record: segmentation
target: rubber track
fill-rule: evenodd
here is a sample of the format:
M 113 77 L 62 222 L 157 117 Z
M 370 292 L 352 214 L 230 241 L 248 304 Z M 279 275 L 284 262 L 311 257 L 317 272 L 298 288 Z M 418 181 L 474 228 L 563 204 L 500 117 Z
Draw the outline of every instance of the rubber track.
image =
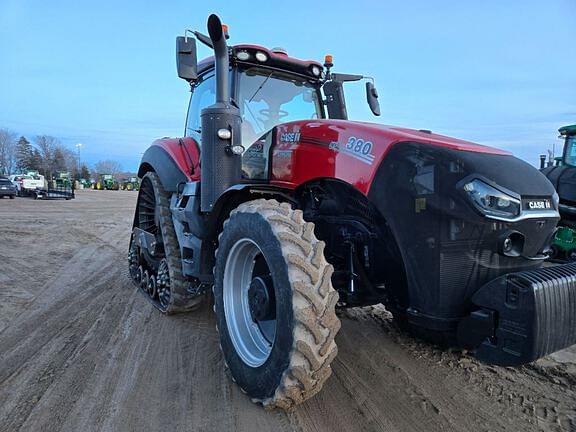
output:
M 268 221 L 281 246 L 293 292 L 293 311 L 294 315 L 293 342 L 289 366 L 283 374 L 278 387 L 272 397 L 264 400 L 252 399 L 253 402 L 261 403 L 267 409 L 278 408 L 289 410 L 318 393 L 331 374 L 331 363 L 337 355 L 337 347 L 334 339 L 342 324 L 335 314 L 335 306 L 338 300 L 338 294 L 332 286 L 331 279 L 333 268 L 326 260 L 323 253 L 325 244 L 314 236 L 314 224 L 305 221 L 301 210 L 293 210 L 289 204 L 271 200 L 260 199 L 241 204 L 231 212 L 230 218 L 239 213 L 257 213 Z
M 170 195 L 164 190 L 156 173 L 150 172 L 146 174 L 152 183 L 158 201 L 160 225 L 164 246 L 165 255 L 168 262 L 170 281 L 171 294 L 170 303 L 164 313 L 170 314 L 189 311 L 197 308 L 204 300 L 206 296 L 191 297 L 187 290 L 189 283 L 183 275 L 182 268 L 180 248 L 174 228 L 170 207 Z

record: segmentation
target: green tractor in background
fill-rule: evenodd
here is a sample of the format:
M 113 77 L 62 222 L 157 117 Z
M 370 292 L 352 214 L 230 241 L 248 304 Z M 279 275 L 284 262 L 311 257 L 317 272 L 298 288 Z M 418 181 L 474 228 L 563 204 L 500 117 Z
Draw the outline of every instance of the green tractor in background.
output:
M 82 178 L 78 180 L 78 183 L 82 189 L 88 189 L 94 186 L 91 180 Z
M 139 177 L 130 177 L 129 178 L 122 181 L 121 186 L 121 190 L 134 191 L 138 191 L 140 186 L 140 182 L 138 178 Z
M 100 174 L 95 184 L 95 190 L 119 190 L 120 186 L 118 182 L 112 174 Z
M 69 172 L 60 171 L 55 173 L 52 177 L 52 179 L 53 187 L 59 189 L 64 189 L 71 188 L 72 184 L 72 182 L 71 177 Z
M 561 218 L 558 228 L 554 236 L 551 248 L 551 258 L 557 260 L 563 260 L 576 261 L 576 124 L 565 126 L 559 129 L 560 136 L 564 141 L 562 156 L 555 159 L 553 164 L 549 161 L 549 166 L 544 167 L 545 157 L 541 157 L 541 170 L 553 184 L 559 196 L 559 210 Z

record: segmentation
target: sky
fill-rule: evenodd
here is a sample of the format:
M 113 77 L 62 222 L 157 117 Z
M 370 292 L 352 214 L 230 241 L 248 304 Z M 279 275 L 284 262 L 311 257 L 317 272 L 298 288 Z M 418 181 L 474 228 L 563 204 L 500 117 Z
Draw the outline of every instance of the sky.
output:
M 346 89 L 350 119 L 422 129 L 505 149 L 535 165 L 539 154 L 561 144 L 556 130 L 561 126 L 576 123 L 576 0 L 487 0 L 483 1 L 369 0 L 317 2 L 295 0 L 235 2 L 227 1 L 127 1 L 0 0 L 0 126 L 31 138 L 42 133 L 55 136 L 72 149 L 81 142 L 81 160 L 91 165 L 101 159 L 117 159 L 126 170 L 136 170 L 142 153 L 156 137 L 182 136 L 189 95 L 187 83 L 177 78 L 175 63 L 175 38 L 187 28 L 206 32 L 207 15 L 215 12 L 230 26 L 230 43 L 253 43 L 270 47 L 283 46 L 293 57 L 322 60 L 326 53 L 334 55 L 334 72 L 358 73 L 374 77 L 379 91 L 382 117 L 374 118 L 366 105 L 363 86 L 351 83 Z M 209 49 L 199 44 L 199 58 L 210 55 Z

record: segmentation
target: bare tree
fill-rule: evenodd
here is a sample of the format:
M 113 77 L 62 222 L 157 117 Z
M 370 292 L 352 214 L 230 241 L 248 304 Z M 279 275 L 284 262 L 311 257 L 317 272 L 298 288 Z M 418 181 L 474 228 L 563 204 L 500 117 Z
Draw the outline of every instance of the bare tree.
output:
M 16 139 L 17 135 L 13 132 L 9 130 L 5 129 L 0 129 L 0 174 L 10 174 L 15 169 L 16 159 L 16 145 L 17 141 Z
M 48 177 L 52 176 L 52 171 L 54 171 L 54 162 L 55 156 L 60 156 L 57 154 L 55 154 L 58 147 L 60 147 L 60 143 L 58 139 L 52 136 L 44 135 L 40 135 L 35 137 L 35 144 L 38 150 L 40 155 L 41 161 L 40 165 L 42 174 Z
M 64 158 L 66 169 L 68 172 L 77 174 L 76 173 L 78 170 L 78 157 L 76 153 L 72 150 L 71 149 L 66 147 L 62 147 L 61 150 L 64 157 Z
M 122 169 L 121 164 L 116 161 L 110 160 L 104 160 L 96 163 L 95 166 L 95 170 L 97 174 L 111 174 L 114 176 L 121 172 Z

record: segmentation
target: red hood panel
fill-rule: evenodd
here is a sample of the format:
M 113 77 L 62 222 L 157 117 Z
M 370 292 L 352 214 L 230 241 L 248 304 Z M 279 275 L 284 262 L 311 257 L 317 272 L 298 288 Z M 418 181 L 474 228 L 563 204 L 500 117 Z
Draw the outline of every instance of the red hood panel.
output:
M 509 152 L 445 136 L 410 129 L 367 123 L 338 120 L 319 119 L 286 123 L 277 126 L 276 140 L 272 160 L 272 182 L 284 187 L 293 188 L 313 179 L 320 178 L 335 178 L 346 182 L 354 186 L 363 193 L 367 194 L 378 167 L 390 149 L 397 143 L 410 141 L 448 148 L 452 150 L 501 155 L 512 155 Z
M 416 141 L 449 148 L 456 150 L 505 155 L 512 155 L 507 151 L 471 142 L 429 132 L 406 128 L 363 122 L 340 120 L 317 120 L 315 121 L 300 121 L 286 124 L 286 125 L 299 124 L 301 128 L 312 127 L 328 127 L 333 124 L 339 130 L 352 130 L 357 134 L 363 133 L 363 139 L 371 139 L 377 146 L 380 140 L 390 144 L 403 141 Z

